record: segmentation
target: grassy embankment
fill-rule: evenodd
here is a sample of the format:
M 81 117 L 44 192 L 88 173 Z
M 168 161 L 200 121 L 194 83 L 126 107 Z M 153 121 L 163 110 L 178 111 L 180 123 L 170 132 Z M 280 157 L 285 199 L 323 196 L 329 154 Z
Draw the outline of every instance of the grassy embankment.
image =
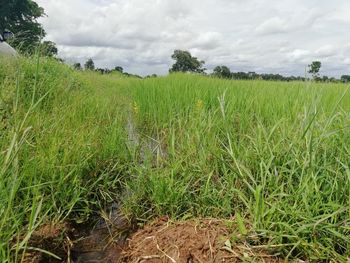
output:
M 17 254 L 17 262 L 26 247 L 26 242 L 35 229 L 46 222 L 59 222 L 66 219 L 84 221 L 95 210 L 116 199 L 122 188 L 128 194 L 122 203 L 126 214 L 141 221 L 146 221 L 158 216 L 167 215 L 175 219 L 198 217 L 235 218 L 241 233 L 255 245 L 267 245 L 285 257 L 296 256 L 312 259 L 331 259 L 344 262 L 350 255 L 350 169 L 349 147 L 350 96 L 346 86 L 333 84 L 288 83 L 257 81 L 227 81 L 191 75 L 173 75 L 168 77 L 144 80 L 124 78 L 119 75 L 103 76 L 90 72 L 79 73 L 53 61 L 41 61 L 38 66 L 35 60 L 22 59 L 17 63 L 3 61 L 0 70 L 1 100 L 0 173 L 0 258 L 10 263 Z M 134 147 L 128 141 L 128 117 L 134 121 L 140 135 L 140 147 Z M 154 153 L 148 152 L 142 145 L 151 145 Z
M 0 177 L 0 261 L 20 261 L 20 256 L 26 248 L 26 243 L 35 229 L 51 221 L 58 222 L 68 218 L 83 221 L 88 217 L 94 207 L 102 207 L 104 203 L 114 199 L 118 192 L 121 177 L 126 176 L 131 158 L 129 150 L 125 148 L 126 137 L 124 129 L 124 103 L 120 94 L 129 85 L 127 81 L 117 76 L 106 79 L 94 73 L 77 73 L 65 66 L 49 60 L 41 61 L 38 66 L 35 60 L 22 59 L 18 62 L 2 61 L 0 71 L 1 98 Z M 17 239 L 21 241 L 16 244 L 12 243 Z

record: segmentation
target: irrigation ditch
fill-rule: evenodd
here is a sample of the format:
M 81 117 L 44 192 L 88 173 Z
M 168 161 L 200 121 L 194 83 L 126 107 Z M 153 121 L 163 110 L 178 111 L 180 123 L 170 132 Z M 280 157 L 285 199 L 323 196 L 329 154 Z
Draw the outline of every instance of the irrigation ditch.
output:
M 24 263 L 116 263 L 196 263 L 209 262 L 213 263 L 232 262 L 288 262 L 288 258 L 282 260 L 278 251 L 264 244 L 259 235 L 250 230 L 251 226 L 247 225 L 235 217 L 223 219 L 213 218 L 205 218 L 185 219 L 181 222 L 175 222 L 165 215 L 140 227 L 134 222 L 125 217 L 122 211 L 122 201 L 130 195 L 126 190 L 121 190 L 117 200 L 110 204 L 103 210 L 97 210 L 90 218 L 87 223 L 81 224 L 70 222 L 60 224 L 44 225 L 32 234 L 29 252 L 25 257 Z M 142 166 L 152 160 L 152 164 L 158 165 L 159 161 L 168 159 L 168 154 L 162 143 L 162 139 L 156 133 L 153 138 L 139 132 L 131 109 L 126 115 L 125 129 L 127 137 L 127 147 L 136 157 L 136 165 Z M 297 260 L 299 263 L 307 261 Z M 140 176 L 135 174 L 130 176 Z
M 34 232 L 31 242 L 32 252 L 28 252 L 25 256 L 24 262 L 32 262 L 45 263 L 49 262 L 56 263 L 89 263 L 104 262 L 108 263 L 125 262 L 123 252 L 128 244 L 127 240 L 131 233 L 136 231 L 135 224 L 131 223 L 123 214 L 121 210 L 121 200 L 129 193 L 121 192 L 120 199 L 109 205 L 105 211 L 97 211 L 90 219 L 87 223 L 82 224 L 70 223 L 50 225 L 45 225 Z M 137 130 L 133 116 L 130 111 L 127 116 L 127 120 L 125 128 L 127 132 L 128 142 L 127 146 L 131 149 L 137 149 L 141 166 L 143 164 L 149 152 L 155 157 L 159 155 L 164 155 L 158 142 L 152 138 L 146 138 L 141 141 L 141 136 Z
M 72 246 L 71 253 L 71 258 L 67 258 L 67 261 L 73 263 L 86 263 L 101 262 L 111 263 L 120 262 L 123 256 L 123 251 L 127 245 L 127 239 L 132 232 L 136 229 L 134 225 L 124 217 L 121 210 L 120 201 L 117 200 L 108 208 L 106 212 L 97 216 L 91 220 L 92 224 L 88 225 L 82 227 L 79 232 L 83 234 L 81 238 Z M 140 153 L 140 162 L 142 163 L 145 158 L 147 147 L 150 149 L 151 145 L 141 144 L 140 135 L 137 130 L 135 122 L 132 114 L 129 110 L 127 117 L 126 129 L 128 138 L 128 147 L 132 149 L 139 149 Z M 128 194 L 123 191 L 120 195 L 121 198 Z
M 234 219 L 200 219 L 186 220 L 182 222 L 173 222 L 166 216 L 159 218 L 139 229 L 123 215 L 121 208 L 121 201 L 129 194 L 125 191 L 120 193 L 120 199 L 111 204 L 105 211 L 97 211 L 86 224 L 70 223 L 44 226 L 33 233 L 31 246 L 37 248 L 32 252 L 27 254 L 24 262 L 47 263 L 124 263 L 128 262 L 139 263 L 192 263 L 211 262 L 215 263 L 224 262 L 241 262 L 245 260 L 256 260 L 260 262 L 282 262 L 277 254 L 273 255 L 267 252 L 267 248 L 263 246 L 255 246 L 251 245 L 257 240 L 256 236 L 243 237 L 238 230 Z M 130 111 L 127 116 L 126 128 L 128 139 L 128 148 L 137 150 L 139 165 L 143 165 L 150 156 L 157 163 L 159 158 L 167 158 L 167 152 L 162 147 L 160 140 L 145 136 L 138 132 L 132 113 Z M 233 234 L 238 241 L 234 243 L 231 242 Z

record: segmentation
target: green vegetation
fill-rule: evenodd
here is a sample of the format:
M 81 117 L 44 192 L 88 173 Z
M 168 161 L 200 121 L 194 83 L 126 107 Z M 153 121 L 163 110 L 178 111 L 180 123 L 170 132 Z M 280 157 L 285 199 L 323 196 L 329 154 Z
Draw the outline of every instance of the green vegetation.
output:
M 317 79 L 315 78 L 319 77 L 319 73 L 321 66 L 322 65 L 320 61 L 313 61 L 309 66 L 308 64 L 309 69 L 308 73 L 311 73 L 312 74 L 314 79 Z
M 125 106 L 121 100 L 121 92 L 128 87 L 129 82 L 116 76 L 110 76 L 106 79 L 94 72 L 77 74 L 71 69 L 52 60 L 44 60 L 37 64 L 36 60 L 22 59 L 18 62 L 2 61 L 0 71 L 1 102 L 0 171 L 0 262 L 19 262 L 19 257 L 26 248 L 26 242 L 34 230 L 40 225 L 49 221 L 57 222 L 66 218 L 84 221 L 89 216 L 92 208 L 101 206 L 106 202 L 115 198 L 122 177 L 127 175 L 130 160 L 129 151 L 125 147 L 124 117 L 123 112 Z M 94 80 L 99 76 L 98 82 Z
M 169 70 L 170 74 L 172 72 L 185 72 L 200 73 L 204 73 L 206 69 L 202 66 L 206 63 L 203 61 L 199 61 L 197 58 L 192 56 L 190 52 L 181 50 L 175 50 L 171 57 L 175 62 Z
M 188 75 L 175 75 L 168 78 L 148 80 L 135 87 L 135 103 L 138 107 L 138 125 L 145 138 L 154 137 L 166 150 L 166 158 L 158 157 L 156 167 L 145 167 L 131 184 L 132 193 L 137 191 L 137 197 L 130 209 L 130 213 L 137 211 L 139 217 L 168 214 L 174 217 L 202 216 L 215 217 L 228 217 L 239 212 L 256 233 L 271 246 L 277 247 L 286 255 L 306 255 L 309 259 L 334 258 L 340 259 L 340 254 L 349 254 L 350 183 L 347 141 L 349 137 L 348 128 L 350 97 L 345 86 L 335 85 L 306 84 L 301 82 L 288 83 L 255 81 L 223 81 Z
M 57 56 L 58 50 L 55 43 L 51 41 L 43 40 L 43 38 L 47 35 L 42 25 L 37 20 L 45 15 L 44 9 L 38 5 L 35 1 L 29 0 L 9 0 L 0 2 L 0 34 L 9 30 L 16 35 L 14 38 L 8 40 L 12 47 L 13 47 L 19 52 L 26 54 L 34 54 L 39 46 L 40 50 L 42 56 L 53 57 Z
M 85 70 L 89 70 L 91 71 L 95 70 L 95 67 L 94 62 L 91 58 L 87 60 L 84 66 Z
M 142 222 L 166 215 L 178 220 L 198 217 L 235 218 L 242 234 L 251 245 L 263 246 L 285 258 L 297 257 L 311 260 L 332 259 L 336 262 L 345 262 L 350 255 L 350 193 L 349 144 L 350 96 L 346 85 L 302 82 L 233 81 L 188 74 L 172 74 L 168 77 L 141 79 L 129 78 L 117 72 L 105 75 L 87 71 L 76 71 L 51 59 L 40 60 L 22 59 L 18 61 L 1 61 L 0 76 L 0 200 L 0 262 L 19 262 L 25 250 L 30 251 L 27 242 L 34 230 L 44 223 L 71 220 L 81 222 L 110 202 L 122 198 L 123 210 L 129 217 Z

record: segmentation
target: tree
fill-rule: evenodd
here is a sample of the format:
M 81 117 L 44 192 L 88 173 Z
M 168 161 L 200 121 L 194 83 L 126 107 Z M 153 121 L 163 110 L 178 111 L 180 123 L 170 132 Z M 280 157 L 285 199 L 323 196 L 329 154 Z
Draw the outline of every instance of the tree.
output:
M 82 70 L 82 68 L 81 63 L 74 63 L 73 66 L 74 69 L 77 70 Z
M 89 59 L 88 59 L 84 65 L 85 70 L 94 70 L 95 68 L 94 62 L 91 58 Z
M 151 74 L 153 75 L 148 75 L 145 77 L 143 77 L 147 79 L 148 78 L 157 78 L 157 74 Z
M 213 72 L 214 76 L 221 78 L 227 78 L 227 79 L 232 77 L 232 74 L 230 70 L 227 66 L 218 66 L 214 68 Z
M 172 72 L 187 72 L 200 73 L 204 73 L 205 69 L 203 66 L 205 63 L 204 61 L 200 61 L 195 57 L 194 57 L 189 53 L 191 52 L 180 50 L 175 50 L 171 58 L 175 60 L 175 64 L 173 64 L 171 69 L 169 70 L 170 74 Z
M 333 83 L 337 83 L 338 81 L 336 78 L 332 77 L 328 80 Z
M 308 73 L 311 73 L 312 74 L 314 79 L 316 79 L 318 76 L 318 74 L 320 70 L 321 66 L 321 62 L 319 61 L 313 61 L 309 66 L 308 64 L 309 69 Z
M 341 79 L 341 82 L 347 83 L 345 82 L 350 82 L 350 75 L 342 75 L 340 81 Z
M 248 73 L 242 72 L 235 72 L 237 73 L 232 73 L 232 78 L 236 79 L 243 80 L 249 79 L 249 77 Z
M 114 70 L 119 72 L 122 73 L 123 73 L 123 68 L 120 66 L 116 66 L 114 69 Z
M 111 70 L 107 68 L 102 69 L 104 68 L 97 68 L 96 71 L 101 73 L 102 74 L 107 74 L 111 73 Z
M 51 41 L 43 41 L 40 46 L 40 51 L 42 56 L 49 57 L 54 57 L 58 54 L 58 50 L 55 43 Z
M 44 9 L 32 0 L 7 0 L 5 1 L 0 1 L 0 32 L 2 32 L 6 29 L 11 31 L 15 34 L 15 38 L 11 40 L 11 45 L 23 52 L 34 53 L 35 48 L 40 44 L 40 40 L 45 36 L 45 32 L 41 24 L 36 20 L 44 15 Z
M 328 76 L 323 76 L 322 78 L 322 82 L 328 82 L 329 80 Z

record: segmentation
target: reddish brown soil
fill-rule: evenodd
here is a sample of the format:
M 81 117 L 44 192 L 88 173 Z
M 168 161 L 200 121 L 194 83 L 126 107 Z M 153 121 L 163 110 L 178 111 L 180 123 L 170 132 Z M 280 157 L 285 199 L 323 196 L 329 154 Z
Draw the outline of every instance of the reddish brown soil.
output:
M 100 218 L 92 225 L 88 224 L 84 225 L 70 224 L 52 224 L 54 223 L 44 224 L 34 231 L 29 241 L 29 247 L 23 256 L 24 263 L 60 263 L 64 262 L 79 263 L 112 263 L 120 261 L 122 251 L 125 246 L 128 233 L 133 229 L 124 217 L 114 214 L 113 220 L 109 219 L 104 221 Z M 56 258 L 44 252 L 47 251 L 57 256 Z
M 42 225 L 38 230 L 34 231 L 29 242 L 29 246 L 35 248 L 47 251 L 54 253 L 57 257 L 64 257 L 69 246 L 66 239 L 67 235 L 72 232 L 72 227 L 68 224 L 53 224 L 51 223 Z M 26 253 L 23 256 L 23 263 L 29 263 L 48 262 L 46 263 L 54 262 L 58 262 L 54 258 L 48 255 L 37 250 L 28 249 Z
M 51 251 L 62 259 L 58 260 L 37 251 L 31 251 L 26 253 L 24 262 L 47 263 L 67 262 L 82 263 L 102 262 L 111 263 L 206 263 L 237 262 L 283 262 L 279 258 L 262 249 L 248 244 L 245 237 L 241 236 L 238 232 L 234 221 L 211 219 L 197 219 L 180 222 L 171 222 L 165 217 L 147 225 L 130 235 L 128 239 L 118 237 L 122 232 L 114 227 L 108 228 L 104 227 L 91 230 L 77 229 L 68 224 L 52 225 L 48 224 L 43 226 L 33 233 L 29 246 Z
M 135 233 L 130 237 L 128 246 L 125 250 L 121 262 L 140 263 L 200 263 L 243 262 L 282 262 L 276 257 L 272 256 L 260 249 L 255 249 L 248 245 L 243 241 L 239 241 L 240 237 L 238 233 L 234 234 L 232 230 L 232 222 L 212 219 L 198 220 L 194 220 L 174 223 L 169 221 L 165 218 L 146 226 L 142 229 Z

